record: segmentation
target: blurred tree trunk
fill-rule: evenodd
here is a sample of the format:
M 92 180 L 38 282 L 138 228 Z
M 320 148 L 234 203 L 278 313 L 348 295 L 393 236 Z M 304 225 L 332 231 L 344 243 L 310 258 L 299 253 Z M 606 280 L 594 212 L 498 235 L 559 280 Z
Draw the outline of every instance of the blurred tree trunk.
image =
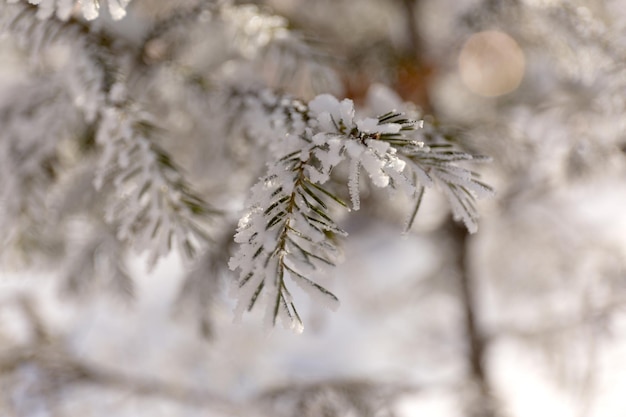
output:
M 470 378 L 478 389 L 476 402 L 470 405 L 469 415 L 479 417 L 497 417 L 493 395 L 485 365 L 488 346 L 488 340 L 481 327 L 478 315 L 478 303 L 476 291 L 476 279 L 472 276 L 469 264 L 468 246 L 470 237 L 466 228 L 458 222 L 450 221 L 447 226 L 448 234 L 452 240 L 451 245 L 456 252 L 456 276 L 458 280 L 460 301 L 464 318 L 464 324 L 467 347 L 466 358 Z

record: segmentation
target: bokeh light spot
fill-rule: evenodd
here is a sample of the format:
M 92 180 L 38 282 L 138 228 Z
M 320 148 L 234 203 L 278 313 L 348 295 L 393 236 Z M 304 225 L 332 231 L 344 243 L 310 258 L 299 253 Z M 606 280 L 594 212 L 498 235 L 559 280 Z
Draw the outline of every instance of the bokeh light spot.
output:
M 509 93 L 517 89 L 523 78 L 525 66 L 525 58 L 523 52 L 515 40 L 505 33 L 492 30 L 473 34 L 464 44 L 459 57 L 459 69 L 461 78 L 468 89 L 477 94 L 488 97 L 494 97 Z

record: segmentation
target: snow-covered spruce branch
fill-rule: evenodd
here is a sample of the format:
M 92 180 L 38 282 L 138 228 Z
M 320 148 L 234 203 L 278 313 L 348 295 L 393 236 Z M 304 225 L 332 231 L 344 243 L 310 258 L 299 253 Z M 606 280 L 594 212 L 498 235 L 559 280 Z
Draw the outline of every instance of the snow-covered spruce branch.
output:
M 169 16 L 156 24 L 144 37 L 142 51 L 146 60 L 156 63 L 178 77 L 182 77 L 188 85 L 198 88 L 202 94 L 213 93 L 230 84 L 243 88 L 262 85 L 277 89 L 286 89 L 310 97 L 322 91 L 337 91 L 341 89 L 339 78 L 332 65 L 336 60 L 319 48 L 314 47 L 312 40 L 289 28 L 285 18 L 268 13 L 256 6 L 247 4 L 237 5 L 230 1 L 216 1 L 197 5 Z M 203 37 L 209 37 L 216 42 L 222 40 L 219 53 L 206 65 L 199 67 L 189 63 L 185 55 L 192 54 L 197 47 L 202 47 Z M 170 50 L 160 52 L 153 56 L 151 50 L 152 44 L 187 44 L 176 51 Z M 194 30 L 179 31 L 181 25 Z
M 187 44 L 186 48 L 161 53 L 155 62 L 164 63 L 170 71 L 185 78 L 191 85 L 215 91 L 216 87 L 231 83 L 240 87 L 248 87 L 260 84 L 280 89 L 296 90 L 309 97 L 323 91 L 337 91 L 341 89 L 339 78 L 332 66 L 338 60 L 313 44 L 313 40 L 290 28 L 285 18 L 269 13 L 254 5 L 246 4 L 234 4 L 230 1 L 201 3 L 167 17 L 156 24 L 144 37 L 142 51 L 148 61 L 152 61 L 150 47 L 161 38 L 166 43 Z M 197 68 L 174 57 L 191 53 L 198 46 L 195 42 L 202 42 L 203 36 L 222 40 L 220 53 L 225 57 L 221 61 L 218 55 L 209 65 Z M 194 31 L 180 31 L 180 26 L 193 27 Z
M 328 57 L 307 43 L 299 33 L 289 28 L 288 22 L 284 17 L 269 13 L 254 5 L 249 4 L 243 5 L 235 5 L 227 2 L 216 8 L 216 16 L 226 25 L 226 30 L 234 41 L 234 45 L 242 56 L 252 59 L 261 54 L 273 53 L 275 58 L 285 54 L 290 55 L 293 59 L 306 61 L 309 65 L 329 59 Z
M 79 125 L 80 115 L 71 102 L 72 98 L 55 77 L 46 77 L 28 86 L 18 86 L 2 91 L 7 100 L 0 106 L 0 124 L 2 128 L 0 144 L 0 221 L 0 244 L 4 255 L 8 246 L 13 246 L 23 239 L 24 229 L 36 223 L 39 230 L 43 229 L 42 225 L 47 218 L 46 203 L 49 190 L 57 181 L 59 166 L 58 149 L 63 140 L 71 136 L 71 131 Z
M 104 105 L 108 91 L 113 83 L 115 70 L 111 68 L 114 54 L 108 47 L 114 43 L 106 34 L 92 30 L 85 22 L 70 18 L 64 21 L 54 18 L 43 20 L 38 18 L 39 8 L 24 1 L 10 3 L 0 2 L 0 34 L 8 33 L 23 50 L 29 54 L 34 76 L 43 69 L 54 72 L 56 81 L 73 97 L 74 105 L 83 112 L 86 123 L 92 123 L 96 118 L 99 110 Z M 50 55 L 43 53 L 46 48 L 58 47 L 54 54 L 57 59 L 50 60 Z
M 424 127 L 424 122 L 406 119 L 403 115 L 393 112 L 374 118 L 356 118 L 353 103 L 347 99 L 340 102 L 331 95 L 321 95 L 306 104 L 266 92 L 256 96 L 250 93 L 244 100 L 254 115 L 266 108 L 270 123 L 254 131 L 261 136 L 261 145 L 274 130 L 274 142 L 270 145 L 273 154 L 283 155 L 279 160 L 269 165 L 268 172 L 253 189 L 250 208 L 240 222 L 235 240 L 241 246 L 229 263 L 230 269 L 239 270 L 237 315 L 253 308 L 261 297 L 267 309 L 266 318 L 274 325 L 280 317 L 291 328 L 302 330 L 302 322 L 294 305 L 287 283 L 293 281 L 316 299 L 322 300 L 333 308 L 339 303 L 337 297 L 316 282 L 312 276 L 337 263 L 339 251 L 334 238 L 347 235 L 331 217 L 330 205 L 334 202 L 347 207 L 326 185 L 334 168 L 344 161 L 349 165 L 348 187 L 353 209 L 360 207 L 359 174 L 364 170 L 375 186 L 400 190 L 415 197 L 416 203 L 408 222 L 407 230 L 413 222 L 425 188 L 436 184 L 446 192 L 456 216 L 462 218 L 470 231 L 476 230 L 476 212 L 473 201 L 477 197 L 491 193 L 491 189 L 477 179 L 472 172 L 460 166 L 460 162 L 472 160 L 472 155 L 453 149 L 450 144 L 424 143 L 433 133 Z
M 480 155 L 472 154 L 457 148 L 450 139 L 448 133 L 433 123 L 422 120 L 417 123 L 419 128 L 412 132 L 416 135 L 417 143 L 409 138 L 395 137 L 388 138 L 401 156 L 407 163 L 412 176 L 412 182 L 416 187 L 416 202 L 406 224 L 406 231 L 410 229 L 418 211 L 425 188 L 435 186 L 443 191 L 451 206 L 453 214 L 456 220 L 462 220 L 468 230 L 472 233 L 476 232 L 478 227 L 478 214 L 475 204 L 475 199 L 493 196 L 493 189 L 481 180 L 477 173 L 462 166 L 463 162 L 482 163 L 488 161 L 487 157 Z M 388 122 L 408 122 L 399 114 L 390 113 L 378 119 Z
M 194 192 L 168 154 L 155 143 L 158 130 L 148 114 L 135 103 L 125 99 L 126 89 L 113 44 L 105 34 L 93 31 L 85 23 L 66 16 L 40 16 L 44 2 L 35 6 L 26 2 L 1 5 L 7 12 L 1 27 L 23 40 L 25 49 L 35 52 L 60 40 L 77 59 L 67 60 L 64 67 L 57 71 L 60 88 L 75 96 L 73 103 L 83 113 L 83 123 L 94 126 L 99 156 L 95 187 L 109 196 L 105 205 L 106 219 L 117 231 L 117 237 L 138 249 L 150 251 L 149 261 L 152 265 L 174 245 L 180 246 L 182 254 L 192 258 L 207 238 L 201 226 L 210 210 L 199 194 Z M 114 187 L 102 188 L 105 182 L 110 182 Z M 58 117 L 56 121 L 61 122 L 66 118 Z
M 111 106 L 102 111 L 96 141 L 103 148 L 94 185 L 100 189 L 105 181 L 110 181 L 117 192 L 106 209 L 106 220 L 118 225 L 118 238 L 132 243 L 137 249 L 150 251 L 149 264 L 153 265 L 160 257 L 166 255 L 175 243 L 188 259 L 194 258 L 199 248 L 209 239 L 201 224 L 209 214 L 215 213 L 198 194 L 194 192 L 168 154 L 156 144 L 155 139 L 159 130 L 148 114 L 129 105 L 121 107 Z
M 294 305 L 285 280 L 288 275 L 304 289 L 313 289 L 312 295 L 320 295 L 334 307 L 339 300 L 332 294 L 305 276 L 321 264 L 334 265 L 337 249 L 326 233 L 345 234 L 329 216 L 327 205 L 322 201 L 323 189 L 309 179 L 306 174 L 306 169 L 311 163 L 310 158 L 300 159 L 301 152 L 296 151 L 274 165 L 263 180 L 253 190 L 254 207 L 240 222 L 235 241 L 241 244 L 240 250 L 230 263 L 230 268 L 242 270 L 239 285 L 241 291 L 238 315 L 246 308 L 251 310 L 262 292 L 267 293 L 269 313 L 273 323 L 281 316 L 296 329 L 302 329 L 302 322 Z M 305 155 L 314 149 L 313 145 L 302 151 Z

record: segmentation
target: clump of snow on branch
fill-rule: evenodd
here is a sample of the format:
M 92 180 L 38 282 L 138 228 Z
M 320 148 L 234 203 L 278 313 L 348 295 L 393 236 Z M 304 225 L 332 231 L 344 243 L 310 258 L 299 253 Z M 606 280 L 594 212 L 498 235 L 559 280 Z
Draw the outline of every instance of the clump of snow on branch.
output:
M 243 55 L 248 58 L 256 57 L 259 53 L 273 41 L 280 39 L 288 39 L 291 35 L 287 27 L 287 21 L 283 17 L 262 13 L 255 5 L 245 5 L 239 6 L 231 5 L 227 5 L 221 8 L 220 13 L 223 20 L 228 24 L 227 29 L 231 32 L 231 36 L 234 40 L 235 44 Z
M 53 16 L 63 21 L 68 20 L 76 11 L 80 10 L 85 19 L 90 20 L 94 20 L 99 16 L 100 10 L 100 4 L 101 0 L 7 0 L 8 3 L 15 3 L 23 1 L 38 7 L 37 17 L 42 20 L 51 18 Z M 123 18 L 126 14 L 126 9 L 131 0 L 106 0 L 109 12 L 113 19 L 118 20 Z
M 267 13 L 254 5 L 241 5 L 223 4 L 216 14 L 224 25 L 229 40 L 229 44 L 240 57 L 254 64 L 255 68 L 251 76 L 242 76 L 240 72 L 233 74 L 237 84 L 243 85 L 248 78 L 255 79 L 261 74 L 268 78 L 265 82 L 282 89 L 290 85 L 310 97 L 322 91 L 339 92 L 342 88 L 337 75 L 330 65 L 332 60 L 327 54 L 313 47 L 297 32 L 289 28 L 287 20 L 283 17 Z

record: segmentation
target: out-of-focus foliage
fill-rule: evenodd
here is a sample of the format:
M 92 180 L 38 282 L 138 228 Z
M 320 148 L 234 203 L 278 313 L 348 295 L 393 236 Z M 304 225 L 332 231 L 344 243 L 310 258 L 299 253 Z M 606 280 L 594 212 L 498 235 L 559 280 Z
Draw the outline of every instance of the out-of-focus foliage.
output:
M 108 0 L 0 0 L 0 219 L 3 269 L 14 273 L 0 277 L 0 415 L 400 416 L 619 416 L 623 413 L 626 270 L 624 78 L 626 6 L 622 0 L 315 0 L 218 1 Z M 280 322 L 305 334 L 262 329 L 257 309 L 269 323 Z M 232 323 L 233 312 L 252 311 L 243 323 Z M 491 192 L 488 183 L 498 191 L 494 198 L 475 201 Z M 463 221 L 472 234 L 452 221 L 453 216 Z M 317 304 L 336 307 L 332 314 Z

